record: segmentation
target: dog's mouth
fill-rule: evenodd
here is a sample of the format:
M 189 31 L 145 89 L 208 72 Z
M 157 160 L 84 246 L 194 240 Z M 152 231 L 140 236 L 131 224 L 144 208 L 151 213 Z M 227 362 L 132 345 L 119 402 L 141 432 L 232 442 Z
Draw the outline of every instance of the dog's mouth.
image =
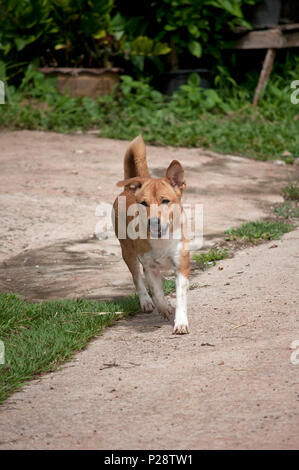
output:
M 150 238 L 155 239 L 161 238 L 165 236 L 167 233 L 169 229 L 169 223 L 167 223 L 164 227 L 158 226 L 160 227 L 151 227 L 149 232 L 150 236 Z

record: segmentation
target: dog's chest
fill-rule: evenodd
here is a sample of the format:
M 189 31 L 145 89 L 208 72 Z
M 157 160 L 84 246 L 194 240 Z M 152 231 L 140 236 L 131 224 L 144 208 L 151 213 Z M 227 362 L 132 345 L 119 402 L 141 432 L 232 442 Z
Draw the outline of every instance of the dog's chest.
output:
M 181 242 L 178 240 L 151 240 L 150 243 L 151 247 L 150 251 L 139 256 L 139 260 L 145 268 L 147 267 L 151 268 L 170 269 L 174 268 L 177 264 L 179 259 Z

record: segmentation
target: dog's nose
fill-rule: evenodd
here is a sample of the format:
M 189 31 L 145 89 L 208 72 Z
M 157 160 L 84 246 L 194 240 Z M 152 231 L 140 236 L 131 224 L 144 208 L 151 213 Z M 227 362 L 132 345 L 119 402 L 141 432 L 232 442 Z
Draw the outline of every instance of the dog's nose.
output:
M 160 231 L 161 229 L 161 222 L 160 218 L 156 217 L 155 217 L 148 219 L 148 226 L 150 230 L 155 231 Z

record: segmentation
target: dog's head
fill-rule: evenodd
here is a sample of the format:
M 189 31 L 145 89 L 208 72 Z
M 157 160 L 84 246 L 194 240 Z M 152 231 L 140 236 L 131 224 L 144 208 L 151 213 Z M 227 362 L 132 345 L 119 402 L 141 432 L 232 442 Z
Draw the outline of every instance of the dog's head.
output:
M 147 231 L 150 238 L 159 238 L 164 237 L 167 232 L 173 233 L 174 227 L 180 226 L 180 221 L 177 219 L 181 217 L 181 199 L 183 191 L 186 186 L 183 167 L 178 161 L 174 160 L 169 166 L 167 170 L 164 178 L 155 179 L 151 178 L 137 177 L 132 178 L 118 182 L 117 186 L 123 186 L 135 196 L 136 203 L 142 205 L 147 209 L 142 211 L 146 216 Z

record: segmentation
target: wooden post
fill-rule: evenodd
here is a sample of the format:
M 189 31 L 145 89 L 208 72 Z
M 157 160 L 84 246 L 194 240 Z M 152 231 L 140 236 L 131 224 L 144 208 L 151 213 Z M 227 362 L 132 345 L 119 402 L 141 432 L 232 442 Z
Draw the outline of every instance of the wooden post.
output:
M 258 83 L 257 88 L 256 88 L 253 100 L 253 106 L 257 106 L 260 94 L 269 78 L 270 75 L 272 70 L 274 61 L 276 54 L 276 49 L 270 47 L 267 51 L 263 64 Z

